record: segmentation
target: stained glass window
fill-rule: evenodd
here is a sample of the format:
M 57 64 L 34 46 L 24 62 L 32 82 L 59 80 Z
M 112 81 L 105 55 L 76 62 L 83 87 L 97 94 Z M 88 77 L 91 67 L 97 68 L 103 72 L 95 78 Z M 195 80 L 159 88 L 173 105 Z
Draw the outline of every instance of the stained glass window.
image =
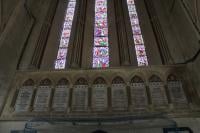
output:
M 65 18 L 63 26 L 62 34 L 61 35 L 59 48 L 56 61 L 55 62 L 55 69 L 64 69 L 65 67 L 67 55 L 68 48 L 69 42 L 71 31 L 73 20 L 75 9 L 76 4 L 76 0 L 69 0 L 68 6 L 66 11 Z
M 143 37 L 141 31 L 140 25 L 139 24 L 139 20 L 137 14 L 136 8 L 134 0 L 127 0 L 128 7 L 130 20 L 131 22 L 131 24 L 133 36 L 135 46 L 136 54 L 137 58 L 138 66 L 146 66 L 148 65 L 148 61 L 145 49 Z
M 109 67 L 109 50 L 108 35 L 108 31 L 107 14 L 107 0 L 96 0 L 95 3 L 95 16 L 94 33 L 94 40 L 93 57 L 93 67 L 96 68 L 100 68 Z

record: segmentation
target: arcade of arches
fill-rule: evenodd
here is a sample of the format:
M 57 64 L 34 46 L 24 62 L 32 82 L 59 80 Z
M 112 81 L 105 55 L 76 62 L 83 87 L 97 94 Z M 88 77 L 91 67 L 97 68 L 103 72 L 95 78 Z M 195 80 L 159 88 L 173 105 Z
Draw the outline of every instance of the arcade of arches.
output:
M 20 132 L 43 133 L 128 133 L 132 132 L 139 133 L 145 133 L 190 132 L 198 133 L 200 130 L 200 53 L 200 2 L 197 0 L 47 0 L 43 1 L 39 0 L 0 0 L 0 133 Z

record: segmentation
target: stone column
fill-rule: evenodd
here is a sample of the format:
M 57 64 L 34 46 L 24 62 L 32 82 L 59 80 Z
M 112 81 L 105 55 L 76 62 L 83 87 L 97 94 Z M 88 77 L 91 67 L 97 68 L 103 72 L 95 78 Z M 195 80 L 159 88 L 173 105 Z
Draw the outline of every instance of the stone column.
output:
M 173 63 L 173 59 L 170 53 L 167 42 L 164 35 L 161 25 L 159 20 L 155 9 L 152 0 L 144 0 L 147 11 L 148 12 L 149 18 L 151 21 L 151 23 L 153 30 L 158 46 L 162 62 L 162 64 L 171 64 Z
M 86 15 L 87 4 L 87 0 L 80 0 L 78 1 L 77 2 L 78 6 L 77 10 L 78 9 L 77 19 L 78 19 L 76 26 L 75 37 L 73 41 L 71 61 L 70 66 L 74 68 L 78 68 L 81 67 L 82 48 L 83 44 L 82 46 L 84 34 L 85 21 Z
M 45 20 L 42 26 L 42 27 L 39 38 L 38 39 L 34 52 L 33 56 L 32 57 L 31 63 L 30 63 L 29 67 L 33 69 L 39 69 L 40 67 L 41 62 L 43 57 L 44 49 L 45 51 L 46 44 L 48 37 L 51 26 L 54 16 L 58 2 L 58 0 L 51 0 L 51 2 L 49 8 L 47 12 L 48 12 L 45 18 Z
M 120 63 L 122 65 L 130 65 L 130 61 L 129 52 L 127 38 L 126 30 L 125 25 L 123 10 L 122 3 L 123 5 L 122 0 L 115 0 L 114 3 L 115 7 L 116 21 L 117 34 L 118 38 L 119 47 Z
M 3 4 L 2 0 L 0 0 L 0 35 L 2 31 L 3 15 Z

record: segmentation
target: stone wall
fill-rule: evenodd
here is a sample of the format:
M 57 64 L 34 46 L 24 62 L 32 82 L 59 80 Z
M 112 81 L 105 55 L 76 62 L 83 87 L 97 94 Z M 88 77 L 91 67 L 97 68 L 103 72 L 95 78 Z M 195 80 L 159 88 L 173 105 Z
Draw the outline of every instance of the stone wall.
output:
M 17 2 L 17 4 L 11 3 L 11 1 L 6 1 L 5 5 L 6 4 L 7 4 L 11 6 L 15 5 L 15 7 L 11 8 L 11 7 L 8 9 L 7 5 L 3 8 L 8 10 L 13 10 L 13 12 L 9 11 L 4 13 L 5 16 L 9 16 L 9 19 L 3 19 L 3 21 L 7 23 L 6 24 L 2 33 L 1 32 L 0 41 L 0 59 L 1 63 L 0 68 L 0 88 L 1 92 L 0 101 L 0 110 L 1 110 L 6 96 L 8 91 L 8 87 L 17 68 L 21 61 L 26 59 L 22 59 L 22 55 L 24 50 L 25 51 L 31 49 L 32 52 L 35 47 L 35 41 L 37 41 L 38 36 L 37 36 L 40 31 L 44 16 L 46 13 L 47 8 L 48 10 L 48 5 L 49 1 L 41 2 L 43 1 L 26 1 L 24 0 L 22 1 Z M 29 58 L 29 62 L 30 60 L 31 53 L 30 55 L 30 52 L 28 56 L 23 56 L 25 58 Z

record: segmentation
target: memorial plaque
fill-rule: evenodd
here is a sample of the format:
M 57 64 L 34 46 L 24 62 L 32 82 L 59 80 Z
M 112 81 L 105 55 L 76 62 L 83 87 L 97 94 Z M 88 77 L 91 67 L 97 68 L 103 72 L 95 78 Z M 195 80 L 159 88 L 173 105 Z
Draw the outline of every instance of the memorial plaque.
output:
M 23 86 L 19 91 L 16 102 L 15 107 L 15 111 L 18 112 L 25 112 L 29 111 L 29 110 L 31 103 L 32 98 L 34 90 L 33 86 Z
M 161 108 L 167 106 L 167 99 L 165 91 L 164 84 L 161 82 L 150 82 L 149 85 L 151 95 L 151 99 L 154 106 L 158 108 Z
M 183 90 L 182 83 L 179 81 L 169 81 L 168 83 L 168 87 L 170 94 L 172 102 L 175 106 L 174 107 L 178 108 L 182 108 L 187 107 L 187 103 L 188 103 L 184 92 Z
M 52 107 L 54 111 L 64 111 L 66 110 L 68 106 L 69 96 L 69 86 L 63 85 L 61 86 L 57 86 L 55 89 L 53 100 Z
M 93 85 L 92 92 L 92 106 L 93 110 L 98 111 L 105 111 L 107 108 L 107 86 L 104 84 L 95 84 L 97 85 Z
M 87 111 L 88 107 L 88 85 L 76 85 L 73 90 L 73 95 L 72 102 L 73 100 L 72 105 L 72 109 L 75 111 Z
M 48 111 L 49 107 L 50 98 L 51 94 L 51 87 L 49 86 L 39 86 L 37 90 L 37 92 L 35 98 L 34 107 L 34 111 L 39 112 L 41 112 Z
M 144 109 L 146 108 L 148 104 L 147 99 L 146 88 L 144 83 L 132 83 L 131 86 L 131 97 L 133 108 L 138 109 Z
M 124 84 L 112 84 L 112 109 L 115 110 L 120 111 L 127 110 L 128 106 L 128 101 L 127 96 L 126 85 Z

